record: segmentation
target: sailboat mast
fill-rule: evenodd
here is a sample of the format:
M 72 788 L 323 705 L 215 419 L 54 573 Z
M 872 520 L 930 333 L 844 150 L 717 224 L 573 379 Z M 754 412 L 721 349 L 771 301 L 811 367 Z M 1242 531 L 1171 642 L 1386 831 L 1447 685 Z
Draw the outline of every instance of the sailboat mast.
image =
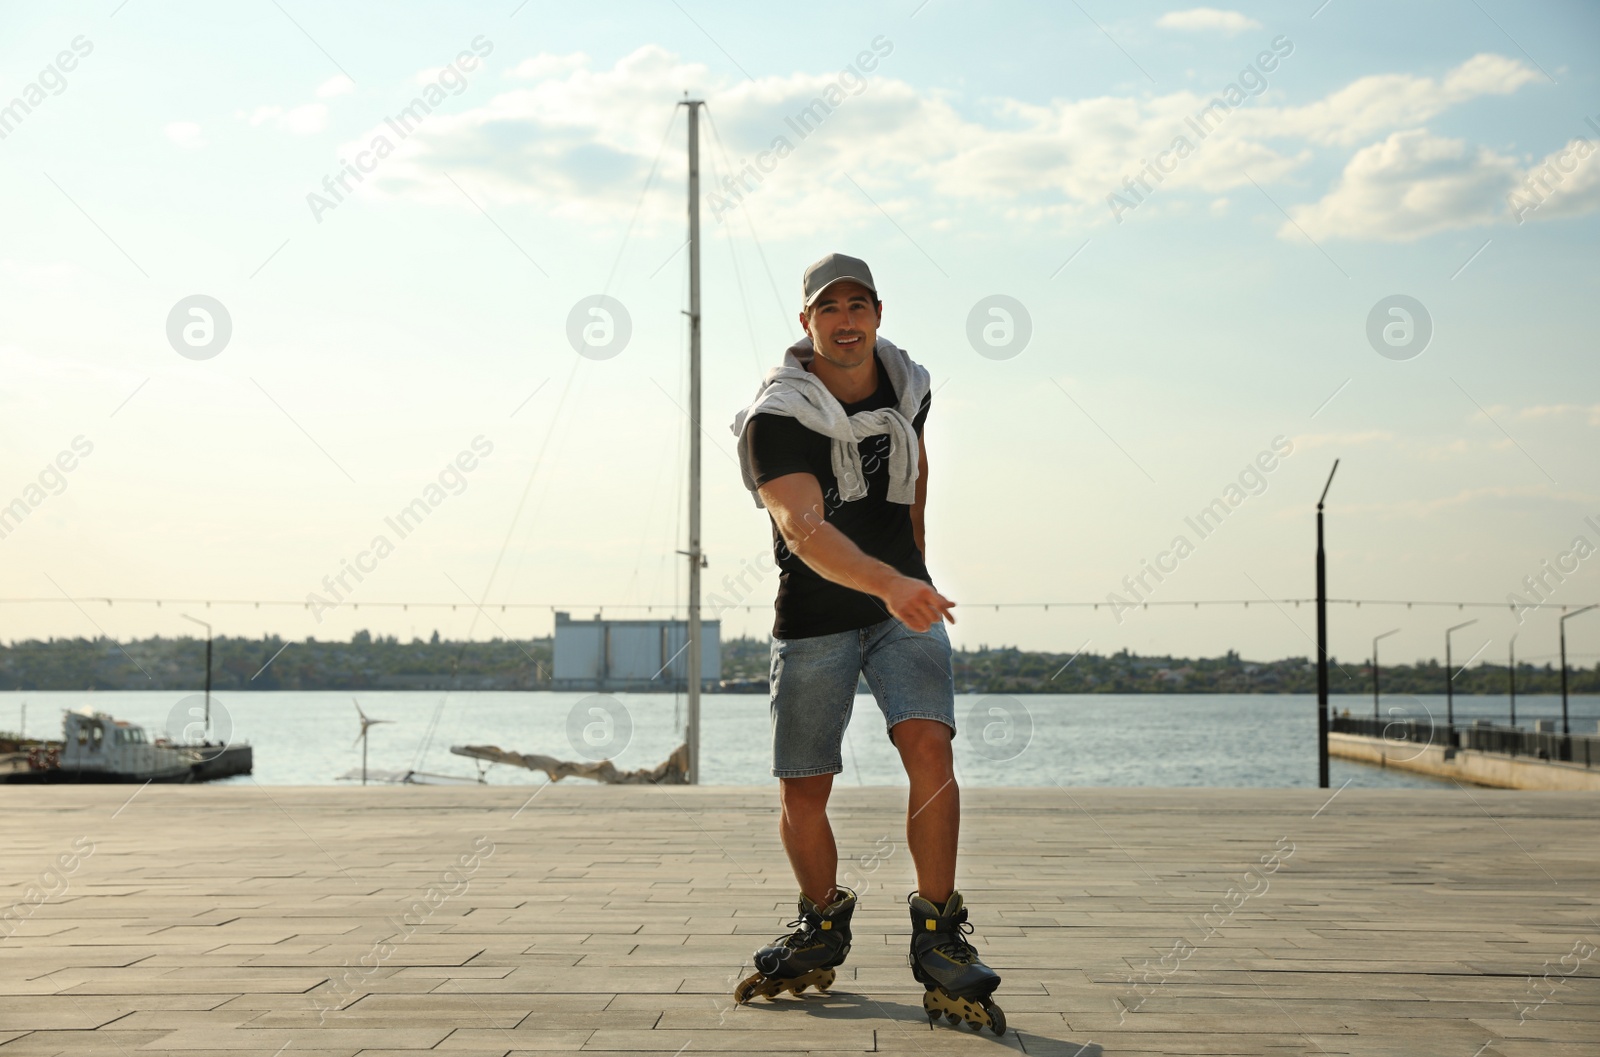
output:
M 698 116 L 704 101 L 690 99 L 683 101 L 688 109 L 688 184 L 690 339 L 689 447 L 688 634 L 688 783 L 698 784 L 700 777 L 699 729 L 702 668 L 702 634 L 700 608 L 700 572 L 703 562 L 701 547 L 701 363 L 700 241 L 699 224 L 699 139 Z

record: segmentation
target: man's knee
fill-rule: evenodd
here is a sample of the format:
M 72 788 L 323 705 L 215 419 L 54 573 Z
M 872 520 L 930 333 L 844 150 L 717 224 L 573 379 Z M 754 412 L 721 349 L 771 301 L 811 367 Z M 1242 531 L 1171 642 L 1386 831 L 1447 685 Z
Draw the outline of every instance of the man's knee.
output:
M 830 795 L 833 775 L 829 774 L 797 778 L 780 778 L 780 795 L 783 813 L 788 818 L 810 819 L 824 813 Z
M 927 763 L 949 762 L 953 757 L 952 746 L 953 732 L 949 726 L 936 720 L 919 718 L 903 720 L 891 729 L 891 739 L 904 759 Z

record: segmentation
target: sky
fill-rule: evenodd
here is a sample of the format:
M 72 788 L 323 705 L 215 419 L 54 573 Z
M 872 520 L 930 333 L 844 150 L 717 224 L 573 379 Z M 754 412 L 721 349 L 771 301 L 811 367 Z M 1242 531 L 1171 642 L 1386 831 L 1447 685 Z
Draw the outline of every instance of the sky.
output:
M 1594 355 L 1600 288 L 1600 8 L 1577 2 L 1306 3 L 1193 8 L 1171 3 L 811 4 L 803 11 L 709 3 L 212 3 L 8 5 L 0 17 L 0 372 L 0 639 L 196 634 L 188 614 L 229 635 L 519 637 L 549 634 L 553 612 L 656 617 L 684 603 L 688 414 L 685 94 L 702 100 L 704 587 L 728 637 L 771 629 L 770 523 L 741 486 L 729 422 L 795 337 L 803 268 L 833 250 L 866 258 L 885 302 L 881 332 L 932 372 L 926 557 L 935 585 L 956 602 L 956 645 L 1275 658 L 1312 650 L 1315 534 L 1314 507 L 1327 481 L 1327 574 L 1331 606 L 1330 652 L 1359 660 L 1382 632 L 1384 659 L 1442 658 L 1446 628 L 1456 623 L 1455 662 L 1552 657 L 1560 607 L 1600 601 L 1600 359 Z M 1599 611 L 1568 624 L 1574 660 L 1600 658 Z M 1497 603 L 1496 608 L 1374 606 L 1376 600 Z

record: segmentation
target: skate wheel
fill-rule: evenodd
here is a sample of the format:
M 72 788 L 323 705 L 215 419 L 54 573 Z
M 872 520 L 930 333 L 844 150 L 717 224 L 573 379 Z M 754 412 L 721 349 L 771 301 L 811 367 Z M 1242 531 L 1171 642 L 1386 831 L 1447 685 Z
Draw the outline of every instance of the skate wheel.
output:
M 798 994 L 806 990 L 809 985 L 804 982 L 802 982 L 792 987 L 793 993 Z
M 983 1003 L 983 1007 L 989 1018 L 991 1028 L 997 1036 L 1003 1036 L 1008 1028 L 1004 1012 L 999 1006 L 986 999 Z
M 957 1014 L 953 1012 L 948 1012 L 944 1014 L 945 1018 L 948 1023 L 954 1024 L 961 1020 L 961 1017 Z
M 740 982 L 734 990 L 734 997 L 736 1004 L 748 1004 L 751 999 L 760 993 L 770 998 L 773 993 L 773 989 L 764 974 L 758 971 Z
M 835 970 L 829 969 L 814 982 L 816 987 L 820 991 L 826 991 L 834 984 L 836 977 Z

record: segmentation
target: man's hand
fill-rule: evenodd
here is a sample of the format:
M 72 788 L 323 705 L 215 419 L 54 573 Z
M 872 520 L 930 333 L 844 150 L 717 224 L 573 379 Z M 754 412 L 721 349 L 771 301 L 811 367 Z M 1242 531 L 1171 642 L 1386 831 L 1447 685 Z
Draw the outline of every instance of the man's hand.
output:
M 955 603 L 946 598 L 926 582 L 900 575 L 889 583 L 883 597 L 885 604 L 893 616 L 915 632 L 926 633 L 935 621 L 948 621 L 953 624 L 955 620 L 951 611 Z

